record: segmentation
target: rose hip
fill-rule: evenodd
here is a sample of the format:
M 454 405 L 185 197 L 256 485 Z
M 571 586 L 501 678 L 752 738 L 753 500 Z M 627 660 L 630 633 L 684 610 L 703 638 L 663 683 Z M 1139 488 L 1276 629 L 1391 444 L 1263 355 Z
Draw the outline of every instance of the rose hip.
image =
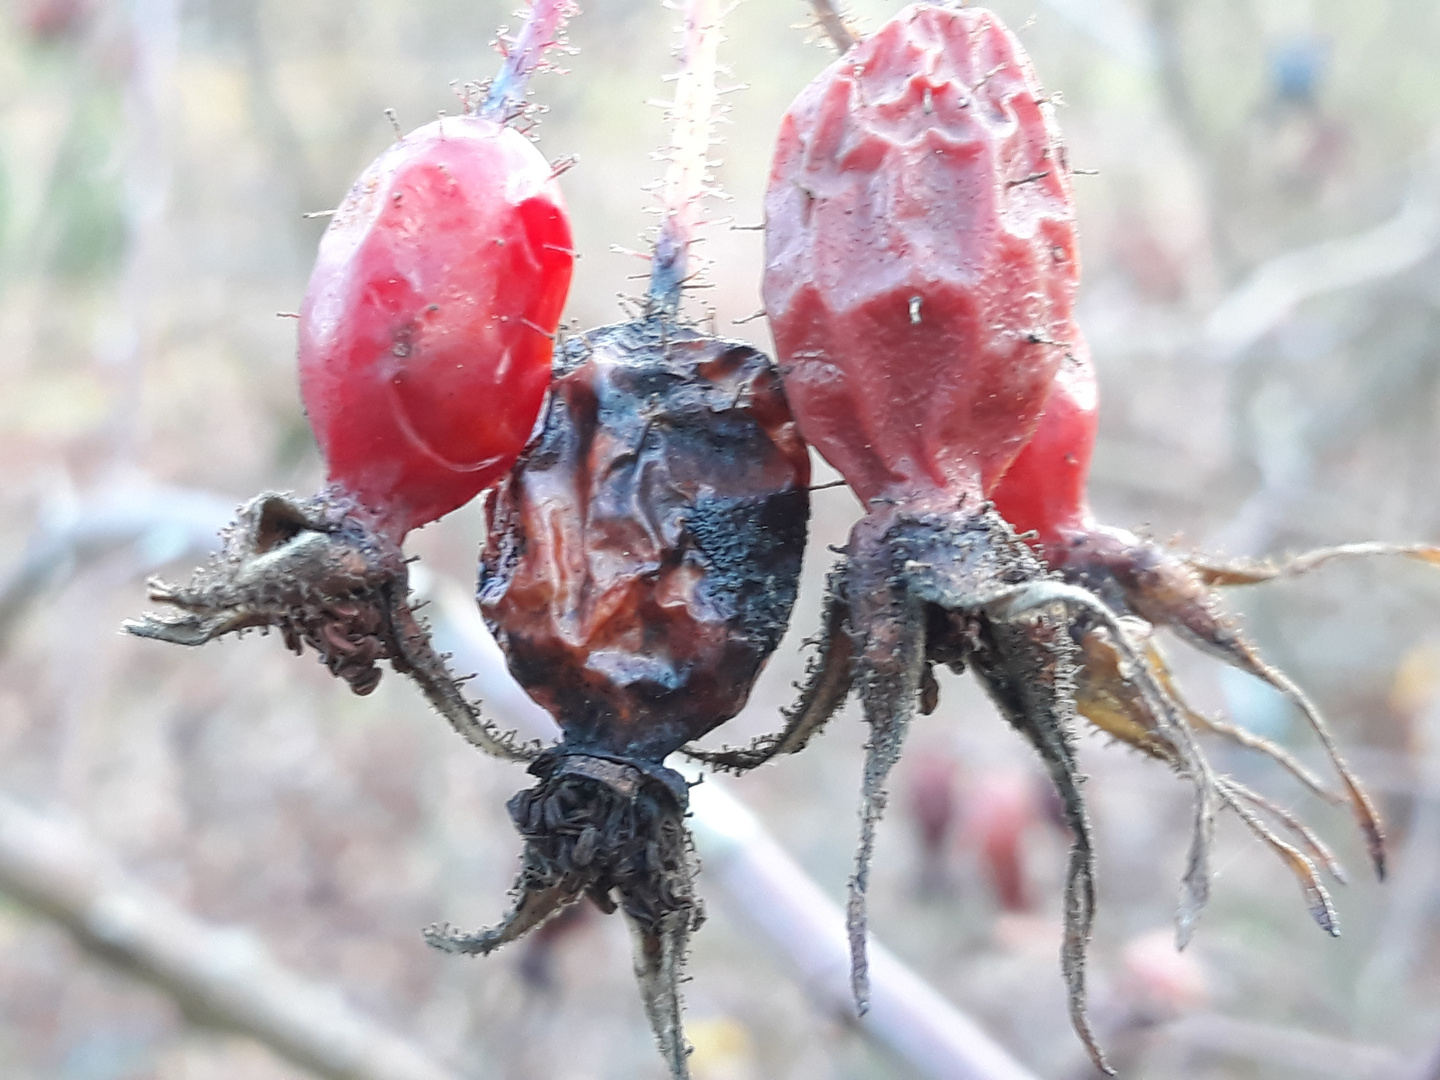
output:
M 505 474 L 531 433 L 549 380 L 552 341 L 568 288 L 573 260 L 571 232 L 553 170 L 532 143 L 514 129 L 483 116 L 461 116 L 432 122 L 395 143 L 364 172 L 335 213 L 322 240 L 301 313 L 299 358 L 302 398 L 333 483 L 374 515 L 380 528 L 396 537 L 467 502 Z
M 868 1003 L 865 896 L 876 825 L 886 801 L 885 784 L 916 709 L 934 708 L 934 664 L 975 672 L 1008 721 L 1031 740 L 1048 768 L 1074 839 L 1067 875 L 1062 959 L 1073 1024 L 1099 1067 L 1107 1069 L 1085 1015 L 1084 963 L 1095 899 L 1090 830 L 1072 746 L 1077 653 L 1071 627 L 1086 620 L 1108 631 L 1147 700 L 1163 698 L 1163 688 L 1104 603 L 1088 590 L 1057 582 L 984 498 L 1030 437 L 1062 365 L 1074 349 L 1073 303 L 1079 272 L 1068 164 L 1048 103 L 1018 42 L 990 11 L 919 4 L 907 8 L 847 52 L 803 91 L 782 120 L 767 196 L 765 301 L 786 384 L 802 434 L 838 469 L 866 507 L 831 581 L 818 657 L 784 730 L 749 749 L 700 755 L 724 768 L 743 769 L 804 746 L 856 685 L 870 730 L 861 801 L 862 830 L 849 906 L 853 990 L 862 1012 Z M 1186 912 L 1204 904 L 1211 789 L 1196 782 L 1197 838 L 1192 847 Z M 1195 749 L 1183 733 L 1173 742 L 1180 768 L 1196 771 Z
M 508 478 L 489 498 L 490 529 L 481 566 L 480 607 L 518 682 L 558 721 L 564 736 L 530 766 L 540 783 L 510 801 L 511 816 L 526 842 L 515 908 L 500 926 L 468 935 L 436 927 L 430 942 L 449 951 L 484 954 L 517 938 L 557 911 L 588 896 L 609 912 L 619 904 L 639 934 L 636 968 L 648 1014 L 673 1076 L 687 1076 L 677 980 L 689 932 L 700 922 L 689 836 L 683 824 L 688 784 L 662 763 L 670 753 L 731 718 L 742 707 L 761 668 L 783 634 L 796 593 L 808 518 L 809 463 L 772 362 L 749 346 L 700 336 L 658 313 L 637 322 L 595 330 L 565 343 L 542 430 Z
M 940 492 L 952 499 L 979 496 L 981 476 L 1004 469 L 1030 433 L 1066 348 L 1078 271 L 1069 176 L 1057 130 L 1020 44 L 988 11 L 917 5 L 907 8 L 809 84 L 781 122 L 766 201 L 765 305 L 805 437 L 839 470 L 862 500 Z
M 481 563 L 480 607 L 518 682 L 557 719 L 563 738 L 532 761 L 537 786 L 514 796 L 508 807 L 525 844 L 514 909 L 498 927 L 469 934 L 434 927 L 428 937 L 437 948 L 482 955 L 519 936 L 586 896 L 608 912 L 621 907 L 635 931 L 635 969 L 648 1019 L 673 1079 L 689 1077 L 679 984 L 689 934 L 700 922 L 691 840 L 683 822 L 689 786 L 664 763 L 669 754 L 728 720 L 743 706 L 764 663 L 784 633 L 797 588 L 809 511 L 809 460 L 773 362 L 748 345 L 701 335 L 681 320 L 680 309 L 706 176 L 721 9 L 719 0 L 687 0 L 673 109 L 674 129 L 643 316 L 565 341 L 541 429 L 505 482 L 489 498 L 489 534 Z
M 432 704 L 475 746 L 506 758 L 525 757 L 524 751 L 486 722 L 464 696 L 408 603 L 408 575 L 401 545 L 407 532 L 456 508 L 501 478 L 532 432 L 550 377 L 552 342 L 569 284 L 574 257 L 568 220 L 552 169 L 530 141 L 507 124 L 525 111 L 526 84 L 573 8 L 569 0 L 536 0 L 479 109 L 426 125 L 392 145 L 364 172 L 336 211 L 322 240 L 300 315 L 299 363 L 302 398 L 327 467 L 329 486 L 309 499 L 265 493 L 243 506 L 219 556 L 182 588 L 152 582 L 150 597 L 180 610 L 126 623 L 129 632 L 189 646 L 253 627 L 275 627 L 297 654 L 309 647 L 358 694 L 370 693 L 378 684 L 382 660 L 415 680 Z

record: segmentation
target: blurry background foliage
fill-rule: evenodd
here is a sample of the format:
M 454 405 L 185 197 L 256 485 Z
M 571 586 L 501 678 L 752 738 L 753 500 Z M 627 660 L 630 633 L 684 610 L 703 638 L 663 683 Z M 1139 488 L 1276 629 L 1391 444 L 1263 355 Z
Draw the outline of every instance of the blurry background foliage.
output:
M 1081 315 L 1101 372 L 1103 412 L 1093 492 L 1104 520 L 1240 555 L 1363 538 L 1440 539 L 1440 5 L 1422 0 L 996 0 L 1062 108 L 1076 181 L 1085 263 Z M 394 138 L 385 108 L 408 130 L 459 104 L 448 86 L 495 70 L 487 43 L 510 13 L 496 0 L 8 0 L 0 44 L 0 566 L 18 566 L 32 537 L 105 498 L 164 484 L 216 493 L 227 503 L 266 488 L 314 490 L 321 472 L 294 390 L 294 320 L 323 220 L 364 165 Z M 117 636 L 119 620 L 143 606 L 140 572 L 186 544 L 153 529 L 142 544 L 109 545 L 54 561 L 32 606 L 6 612 L 0 688 L 0 789 L 83 822 L 140 878 L 209 920 L 249 926 L 293 969 L 338 984 L 353 1003 L 472 1076 L 575 1078 L 660 1076 L 629 978 L 628 947 L 619 920 L 585 919 L 552 943 L 471 964 L 424 950 L 418 928 L 441 917 L 476 926 L 500 913 L 518 849 L 503 808 L 523 775 L 470 752 L 394 677 L 363 701 L 270 641 L 244 640 L 189 653 Z M 1383 889 L 1369 880 L 1345 814 L 1313 804 L 1271 766 L 1216 747 L 1218 763 L 1313 816 L 1356 876 L 1337 896 L 1346 936 L 1334 943 L 1315 931 L 1282 868 L 1224 820 L 1214 903 L 1183 962 L 1163 945 L 1183 860 L 1188 793 L 1149 763 L 1084 738 L 1103 880 L 1093 968 L 1097 1021 L 1147 1079 L 1392 1075 L 1440 1042 L 1440 698 L 1440 578 L 1422 567 L 1348 564 L 1232 597 L 1257 639 L 1323 705 L 1392 823 L 1395 875 Z M 1059 884 L 1066 838 L 1050 823 L 1030 756 L 966 680 L 947 679 L 940 710 L 917 726 L 882 836 L 871 917 L 878 935 L 1047 1078 L 1088 1075 L 1064 1016 L 1057 961 Z M 580 160 L 563 178 L 582 255 L 566 319 L 584 327 L 621 318 L 617 294 L 639 292 L 644 262 L 611 246 L 644 249 L 663 115 L 675 15 L 650 0 L 590 0 L 571 28 L 570 74 L 537 79 L 542 151 Z M 254 1045 L 186 1025 L 170 1002 L 84 958 L 59 931 L 0 901 L 0 1073 L 13 1078 L 294 1077 L 304 1074 Z M 762 250 L 758 224 L 770 145 L 783 107 L 829 58 L 798 0 L 750 0 L 729 16 L 730 111 L 716 150 L 723 189 L 703 251 L 712 264 L 689 312 L 768 348 L 757 292 Z M 691 961 L 690 1012 L 699 1077 L 891 1077 L 905 1074 L 834 1021 L 818 1017 L 741 923 L 714 904 Z M 806 752 L 734 785 L 826 889 L 839 897 L 849 869 L 862 732 L 849 716 Z M 769 729 L 803 666 L 800 641 L 814 627 L 827 543 L 841 543 L 857 508 L 847 493 L 819 492 L 813 552 L 796 625 L 730 739 Z M 1191 696 L 1319 761 L 1297 720 L 1267 690 L 1172 649 Z M 466 596 L 484 521 L 474 507 L 416 536 L 435 595 Z M 851 10 L 862 30 L 888 17 L 895 5 L 867 0 Z M 1208 1017 L 1213 1039 L 1145 1020 Z

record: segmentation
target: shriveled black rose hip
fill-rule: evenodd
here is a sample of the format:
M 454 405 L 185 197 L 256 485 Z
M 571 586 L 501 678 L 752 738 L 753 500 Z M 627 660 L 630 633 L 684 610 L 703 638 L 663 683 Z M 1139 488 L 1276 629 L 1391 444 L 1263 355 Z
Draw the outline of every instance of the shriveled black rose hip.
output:
M 510 800 L 510 814 L 526 842 L 515 907 L 501 925 L 471 935 L 433 929 L 430 942 L 453 952 L 488 953 L 586 895 L 606 910 L 623 909 L 637 934 L 636 968 L 652 1025 L 675 1075 L 685 1075 L 676 983 L 689 931 L 700 921 L 689 835 L 683 824 L 688 784 L 663 763 L 667 755 L 725 722 L 742 708 L 765 661 L 783 634 L 796 593 L 809 513 L 809 464 L 772 361 L 746 344 L 702 337 L 659 313 L 639 321 L 597 329 L 564 345 L 544 425 L 507 481 L 489 499 L 490 532 L 482 559 L 479 599 L 483 613 L 520 685 L 558 719 L 564 737 L 529 766 L 539 783 Z

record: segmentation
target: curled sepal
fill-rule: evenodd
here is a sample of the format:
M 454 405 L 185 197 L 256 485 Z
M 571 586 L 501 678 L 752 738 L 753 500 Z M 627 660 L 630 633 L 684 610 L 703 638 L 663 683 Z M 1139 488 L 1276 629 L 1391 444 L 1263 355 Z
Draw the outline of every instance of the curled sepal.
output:
M 1381 556 L 1398 556 L 1440 567 L 1440 545 L 1418 544 L 1392 544 L 1376 542 L 1360 542 L 1316 549 L 1283 557 L 1261 560 L 1220 560 L 1201 555 L 1189 556 L 1186 561 L 1207 586 L 1237 586 L 1255 584 L 1306 574 L 1324 564 L 1337 559 Z
M 679 987 L 686 957 L 689 936 L 698 921 L 697 913 L 688 908 L 669 912 L 653 923 L 630 916 L 634 954 L 634 970 L 646 1014 L 661 1054 L 670 1070 L 672 1080 L 689 1080 L 688 1057 L 690 1050 L 684 1035 L 682 1019 L 683 1005 Z
M 1113 1075 L 1088 1020 L 1085 966 L 1096 904 L 1094 854 L 1090 825 L 1076 764 L 1071 731 L 1075 720 L 1073 700 L 1073 647 L 1060 621 L 1040 610 L 1016 611 L 989 625 L 989 648 L 977 651 L 972 662 L 991 698 L 1011 725 L 1024 734 L 1038 751 L 1060 798 L 1065 821 L 1072 833 L 1064 896 L 1064 934 L 1061 953 L 1062 971 L 1067 987 L 1071 1023 L 1098 1069 Z
M 1053 581 L 1019 584 L 994 597 L 992 611 L 1010 619 L 1025 611 L 1060 604 L 1069 610 L 1072 618 L 1104 634 L 1116 656 L 1116 669 L 1130 685 L 1116 700 L 1128 700 L 1141 727 L 1150 725 L 1175 756 L 1174 768 L 1192 782 L 1195 798 L 1191 841 L 1176 924 L 1177 948 L 1187 945 L 1209 897 L 1210 876 L 1209 850 L 1213 835 L 1213 813 L 1214 775 L 1185 723 L 1181 711 L 1147 663 L 1142 649 L 1112 610 L 1086 589 Z
M 1268 757 L 1314 794 L 1329 804 L 1338 806 L 1345 804 L 1346 798 L 1325 785 L 1316 774 L 1281 746 L 1239 726 L 1193 709 L 1179 692 L 1164 656 L 1154 641 L 1150 639 L 1145 646 L 1146 659 L 1166 693 L 1177 706 L 1185 719 L 1195 730 L 1208 732 L 1244 748 L 1256 751 Z
M 757 767 L 780 755 L 801 751 L 843 704 L 853 684 L 855 650 L 849 634 L 844 630 L 848 609 L 840 593 L 847 563 L 843 560 L 829 572 L 821 634 L 816 642 L 817 652 L 808 665 L 805 682 L 799 686 L 799 697 L 794 705 L 782 711 L 787 723 L 780 731 L 760 737 L 745 747 L 724 747 L 718 750 L 708 750 L 691 744 L 683 748 L 686 755 L 721 770 L 741 773 Z
M 473 932 L 460 932 L 447 923 L 431 925 L 423 932 L 427 944 L 443 951 L 466 955 L 487 955 L 502 946 L 523 937 L 581 898 L 580 894 L 561 882 L 537 892 L 521 891 L 512 910 L 496 926 Z
M 916 707 L 933 708 L 934 688 L 924 676 L 932 664 L 974 668 L 1006 718 L 1035 745 L 1052 777 L 1074 836 L 1065 889 L 1065 937 L 1061 955 L 1072 1024 L 1099 1069 L 1110 1071 L 1089 1023 L 1086 1003 L 1085 960 L 1095 908 L 1094 857 L 1089 824 L 1073 753 L 1075 649 L 1067 628 L 1077 596 L 1113 618 L 1089 593 L 1053 581 L 1030 550 L 989 506 L 972 512 L 935 508 L 873 514 L 852 532 L 846 588 L 858 658 L 856 677 L 871 730 L 862 803 L 862 840 L 851 890 L 850 931 L 857 999 L 864 994 L 864 893 L 874 826 L 884 805 L 883 784 Z
M 1217 791 L 1222 800 L 1260 840 L 1272 848 L 1296 878 L 1302 889 L 1312 918 L 1328 934 L 1337 938 L 1340 933 L 1338 919 L 1329 895 L 1320 880 L 1315 865 L 1305 854 L 1281 839 L 1243 802 L 1251 802 L 1272 810 L 1279 810 L 1261 797 L 1228 778 L 1220 777 L 1217 783 Z M 1335 862 L 1329 853 L 1307 829 L 1296 820 L 1291 819 L 1286 824 L 1292 824 L 1299 829 L 1303 839 L 1333 867 Z
M 848 887 L 847 926 L 850 946 L 852 993 L 860 1016 L 869 1009 L 866 897 L 876 829 L 887 803 L 886 781 L 899 757 L 910 722 L 914 716 L 925 664 L 924 618 L 919 600 L 892 574 L 873 579 L 862 565 L 853 581 L 853 632 L 857 637 L 859 691 L 870 735 L 866 743 L 860 807 L 861 830 L 854 871 Z
M 1095 625 L 1080 635 L 1081 662 L 1076 699 L 1078 712 L 1100 729 L 1166 763 L 1193 782 L 1198 778 L 1187 771 L 1185 755 L 1166 731 L 1164 721 L 1153 711 L 1154 695 L 1144 693 L 1137 683 L 1135 665 L 1124 661 L 1111 633 Z M 1236 813 L 1249 830 L 1278 855 L 1302 887 L 1312 917 L 1325 932 L 1338 936 L 1338 921 L 1328 893 L 1320 882 L 1313 857 L 1338 881 L 1345 882 L 1344 870 L 1319 838 L 1295 816 L 1227 775 L 1213 774 L 1207 768 L 1198 780 L 1209 785 L 1222 805 Z M 1161 655 L 1152 642 L 1146 641 L 1140 652 L 1144 666 L 1175 722 L 1191 727 L 1219 727 L 1223 736 L 1266 753 L 1332 801 L 1339 800 L 1282 750 L 1249 732 L 1207 721 L 1181 699 Z M 1297 836 L 1311 857 L 1284 841 L 1249 806 L 1260 808 Z M 1192 859 L 1208 845 L 1209 825 L 1197 817 L 1196 843 L 1192 844 Z M 1199 909 L 1197 899 L 1190 900 L 1188 925 L 1192 926 Z M 1191 758 L 1204 762 L 1198 747 L 1191 750 Z M 1197 878 L 1209 876 L 1202 867 L 1191 871 Z
M 695 863 L 692 840 L 683 823 L 688 789 L 684 778 L 662 766 L 555 747 L 543 753 L 529 767 L 540 783 L 513 796 L 507 808 L 525 843 L 512 910 L 498 926 L 466 934 L 443 925 L 426 930 L 427 942 L 448 952 L 483 955 L 526 934 L 572 903 L 587 897 L 608 913 L 621 907 L 636 932 L 636 974 L 655 1036 L 676 1080 L 687 1077 L 678 988 L 688 936 L 702 922 L 702 908 L 694 893 Z
M 1321 712 L 1301 688 L 1282 671 L 1266 662 L 1251 643 L 1236 629 L 1208 613 L 1194 612 L 1195 618 L 1172 625 L 1182 636 L 1237 668 L 1257 677 L 1289 699 L 1299 710 L 1324 749 L 1344 788 L 1351 809 L 1365 839 L 1369 856 L 1377 877 L 1382 881 L 1386 874 L 1386 845 L 1380 815 L 1372 800 L 1345 759 Z
M 1276 563 L 1213 565 L 1200 558 L 1185 558 L 1115 530 L 1097 530 L 1067 553 L 1064 575 L 1106 596 L 1118 590 L 1117 603 L 1155 626 L 1167 626 L 1192 645 L 1261 680 L 1288 698 L 1301 711 L 1342 781 L 1346 797 L 1364 837 L 1377 877 L 1385 877 L 1386 857 L 1383 829 L 1376 807 L 1345 760 L 1321 713 L 1307 695 L 1282 671 L 1268 663 L 1236 623 L 1222 612 L 1213 584 L 1248 584 L 1304 572 L 1330 559 L 1348 555 L 1401 554 L 1428 562 L 1440 562 L 1440 547 L 1358 544 L 1313 552 Z
M 466 696 L 408 602 L 407 561 L 397 543 L 371 524 L 369 516 L 347 497 L 331 491 L 302 501 L 276 493 L 261 494 L 243 506 L 223 536 L 223 549 L 183 587 L 152 580 L 149 598 L 175 607 L 178 612 L 150 613 L 122 625 L 132 635 L 194 647 L 224 635 L 254 628 L 277 628 L 290 649 L 299 655 L 309 645 L 331 671 L 361 696 L 374 690 L 381 677 L 379 662 L 388 660 L 394 670 L 413 679 L 430 702 L 469 743 L 493 755 L 510 760 L 532 760 L 540 749 L 492 725 Z

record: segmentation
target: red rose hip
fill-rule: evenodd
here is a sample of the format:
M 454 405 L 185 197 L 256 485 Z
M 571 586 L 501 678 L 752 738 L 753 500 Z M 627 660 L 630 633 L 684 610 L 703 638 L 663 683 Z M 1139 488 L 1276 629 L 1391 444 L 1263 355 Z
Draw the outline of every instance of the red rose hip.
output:
M 301 393 L 331 481 L 352 496 L 395 538 L 465 503 L 508 471 L 531 432 L 550 379 L 552 339 L 569 285 L 573 259 L 570 227 L 552 169 L 533 144 L 515 130 L 481 115 L 441 119 L 406 136 L 381 155 L 352 186 L 321 242 L 301 314 L 299 354 Z
M 937 491 L 979 494 L 981 478 L 1003 470 L 1031 432 L 1065 351 L 1078 272 L 1070 181 L 1057 130 L 1028 60 L 1014 37 L 991 12 L 914 4 L 851 50 L 804 89 L 782 119 L 766 200 L 766 256 L 763 295 L 791 400 L 806 438 L 841 472 L 862 500 Z

